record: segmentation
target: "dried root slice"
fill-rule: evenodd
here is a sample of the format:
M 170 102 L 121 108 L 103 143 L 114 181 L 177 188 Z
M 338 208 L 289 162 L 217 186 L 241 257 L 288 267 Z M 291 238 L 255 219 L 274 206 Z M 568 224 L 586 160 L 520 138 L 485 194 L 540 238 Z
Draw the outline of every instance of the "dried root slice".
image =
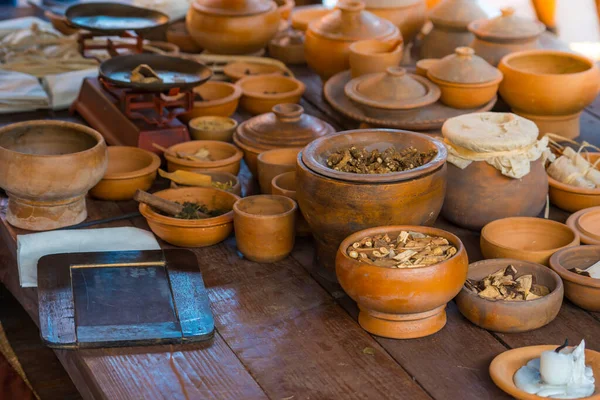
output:
M 130 82 L 147 83 L 159 83 L 164 82 L 155 71 L 151 67 L 146 64 L 141 64 L 132 70 L 130 77 Z
M 522 275 L 517 278 L 517 271 L 514 266 L 510 265 L 499 270 L 478 281 L 474 280 L 468 280 L 465 284 L 465 288 L 483 298 L 490 300 L 523 301 L 533 300 L 548 295 L 551 291 L 545 286 L 536 284 L 534 276 L 530 274 Z

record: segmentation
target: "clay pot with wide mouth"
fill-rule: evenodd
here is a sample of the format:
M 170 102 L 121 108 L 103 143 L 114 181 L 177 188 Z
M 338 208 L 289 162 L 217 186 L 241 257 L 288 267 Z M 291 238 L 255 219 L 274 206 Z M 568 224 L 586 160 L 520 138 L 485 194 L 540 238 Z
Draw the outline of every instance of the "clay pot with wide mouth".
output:
M 9 198 L 6 214 L 7 221 L 14 226 L 25 229 L 39 231 L 55 229 L 83 222 L 87 216 L 85 194 L 100 181 L 106 172 L 108 160 L 106 144 L 102 136 L 95 130 L 76 123 L 46 120 L 37 120 L 8 125 L 0 128 L 0 187 L 5 190 Z
M 424 26 L 426 18 L 426 6 L 424 0 L 365 0 L 366 10 L 381 18 L 388 20 L 398 27 L 402 36 L 407 43 L 411 43 Z
M 210 140 L 227 142 L 231 142 L 234 133 L 238 125 L 237 121 L 231 118 L 218 116 L 204 116 L 192 119 L 189 123 L 189 129 L 191 137 L 195 140 Z
M 275 65 L 244 61 L 236 61 L 228 64 L 224 67 L 223 72 L 228 78 L 235 82 L 248 76 L 266 75 L 279 74 L 284 75 L 287 73 L 279 67 Z
M 370 73 L 385 72 L 388 67 L 396 67 L 400 64 L 403 54 L 403 42 L 401 39 L 386 41 L 371 39 L 373 40 L 364 40 L 353 43 L 350 47 L 350 53 L 349 60 L 351 73 L 353 78 Z
M 266 194 L 271 194 L 271 185 L 273 178 L 285 172 L 295 171 L 297 155 L 302 150 L 301 146 L 296 148 L 283 148 L 270 150 L 260 153 L 257 158 L 258 164 L 258 177 L 261 193 Z
M 550 202 L 563 210 L 573 213 L 587 208 L 600 206 L 600 188 L 595 188 L 591 189 L 578 187 L 560 182 L 548 175 Z M 590 163 L 594 164 L 600 157 L 600 153 L 582 153 L 581 155 L 586 158 Z
M 206 116 L 214 116 L 229 117 L 235 113 L 242 94 L 242 91 L 240 87 L 227 82 L 214 81 L 210 81 L 193 89 L 194 93 L 198 95 L 194 102 L 193 109 L 189 112 L 177 117 L 185 123 L 188 123 L 191 119 Z
M 235 84 L 242 88 L 242 97 L 240 103 L 242 108 L 254 115 L 266 113 L 270 111 L 274 106 L 284 103 L 299 103 L 306 88 L 303 82 L 296 79 L 289 77 L 277 75 L 260 75 L 258 76 L 249 76 L 240 80 Z
M 274 177 L 271 182 L 271 194 L 285 196 L 297 202 L 296 187 L 296 172 L 295 171 L 285 172 Z M 306 236 L 311 235 L 310 228 L 299 210 L 296 214 L 296 236 Z
M 596 279 L 580 275 L 570 271 L 573 268 L 586 269 L 600 261 L 600 245 L 590 245 L 588 246 L 578 246 L 566 248 L 556 252 L 550 259 L 550 266 L 562 279 L 564 284 L 566 297 L 572 302 L 578 306 L 586 310 L 596 312 L 600 312 L 600 279 Z
M 239 174 L 240 164 L 243 154 L 237 147 L 232 144 L 220 141 L 206 140 L 195 140 L 182 143 L 169 147 L 165 155 L 169 172 L 173 172 L 179 170 L 184 170 L 194 172 L 228 172 L 234 175 Z M 200 149 L 205 149 L 209 151 L 211 160 L 200 160 L 181 158 L 174 155 L 180 153 L 184 155 L 195 155 Z

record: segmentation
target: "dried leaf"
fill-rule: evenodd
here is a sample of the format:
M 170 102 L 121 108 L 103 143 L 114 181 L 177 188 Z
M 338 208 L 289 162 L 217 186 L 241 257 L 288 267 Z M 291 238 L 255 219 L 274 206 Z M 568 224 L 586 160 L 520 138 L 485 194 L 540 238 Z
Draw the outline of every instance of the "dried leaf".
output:
M 372 355 L 376 354 L 375 353 L 375 350 L 373 348 L 369 347 L 366 347 L 362 350 L 363 354 Z

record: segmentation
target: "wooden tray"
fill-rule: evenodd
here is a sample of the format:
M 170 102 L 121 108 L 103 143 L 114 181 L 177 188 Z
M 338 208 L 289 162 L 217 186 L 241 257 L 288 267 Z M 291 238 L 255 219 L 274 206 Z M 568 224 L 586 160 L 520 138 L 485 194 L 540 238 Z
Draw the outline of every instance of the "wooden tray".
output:
M 445 121 L 450 118 L 460 115 L 491 110 L 497 101 L 497 97 L 494 97 L 489 103 L 482 107 L 477 109 L 455 109 L 444 105 L 439 101 L 431 105 L 420 108 L 418 114 L 413 114 L 407 117 L 404 113 L 399 112 L 397 118 L 381 119 L 373 118 L 366 115 L 363 110 L 354 103 L 345 95 L 344 88 L 347 82 L 351 81 L 351 75 L 349 70 L 338 73 L 331 78 L 324 84 L 324 96 L 328 103 L 338 112 L 351 119 L 379 127 L 413 130 L 427 130 L 440 129 Z

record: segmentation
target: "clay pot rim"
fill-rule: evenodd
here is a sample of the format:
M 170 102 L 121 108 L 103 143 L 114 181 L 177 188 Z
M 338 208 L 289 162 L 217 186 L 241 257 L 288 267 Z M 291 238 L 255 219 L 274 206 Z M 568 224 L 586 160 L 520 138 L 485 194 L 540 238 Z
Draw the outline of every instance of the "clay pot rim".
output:
M 247 11 L 237 12 L 233 10 L 212 8 L 213 9 L 202 6 L 197 1 L 193 1 L 190 8 L 197 12 L 203 13 L 209 15 L 220 17 L 230 17 L 237 18 L 246 17 L 265 14 L 274 10 L 278 11 L 278 6 L 275 2 L 271 0 L 266 0 L 269 4 L 269 8 L 260 9 L 256 11 L 247 12 Z
M 379 5 L 371 5 L 369 0 L 363 0 L 365 3 L 367 12 L 370 9 L 378 10 L 387 9 L 399 9 L 412 7 L 416 5 L 423 3 L 421 0 L 378 0 Z
M 577 76 L 588 73 L 593 70 L 599 68 L 595 65 L 594 61 L 589 58 L 579 54 L 556 50 L 526 50 L 508 54 L 501 59 L 499 63 L 498 68 L 502 67 L 514 73 L 535 77 L 551 77 L 555 79 L 558 77 L 568 77 Z M 539 55 L 548 55 L 566 58 L 575 59 L 589 65 L 586 70 L 574 73 L 564 74 L 560 74 L 540 73 L 521 70 L 510 65 L 510 62 L 516 58 L 531 56 L 537 56 Z
M 304 83 L 294 78 L 289 77 L 277 74 L 271 74 L 269 75 L 262 75 L 248 76 L 237 81 L 235 85 L 239 85 L 242 91 L 243 95 L 251 98 L 272 100 L 288 98 L 294 96 L 300 96 L 304 93 L 306 88 Z M 244 89 L 243 84 L 253 80 L 263 79 L 268 76 L 269 80 L 286 80 L 295 84 L 295 88 L 289 91 L 272 94 L 266 94 L 259 92 L 254 92 Z
M 591 207 L 580 210 L 570 215 L 566 221 L 566 225 L 568 226 L 579 234 L 581 242 L 585 244 L 592 245 L 600 245 L 600 240 L 588 235 L 587 233 L 580 230 L 578 226 L 578 221 L 580 217 L 590 211 L 595 210 L 600 210 L 600 206 L 594 206 L 596 207 Z
M 282 187 L 278 185 L 278 181 L 284 176 L 292 175 L 296 176 L 296 171 L 288 171 L 275 176 L 271 181 L 271 186 L 278 189 L 279 190 L 283 193 L 289 193 L 295 195 L 297 192 L 297 190 L 293 190 L 282 188 Z M 289 197 L 291 196 L 287 196 L 285 197 Z
M 585 277 L 570 271 L 563 266 L 560 261 L 561 256 L 568 253 L 578 252 L 584 249 L 588 250 L 591 249 L 600 251 L 600 245 L 582 245 L 562 249 L 553 254 L 550 258 L 549 263 L 550 268 L 564 280 L 583 286 L 600 289 L 600 279 L 597 279 Z
M 263 220 L 272 219 L 278 219 L 289 215 L 293 213 L 297 210 L 297 203 L 293 200 L 285 196 L 279 195 L 275 195 L 259 194 L 261 195 L 256 195 L 244 197 L 235 202 L 233 206 L 233 211 L 237 213 L 246 217 L 259 219 Z M 292 205 L 290 209 L 282 213 L 267 215 L 258 214 L 254 214 L 248 213 L 239 209 L 239 204 L 247 200 L 248 199 L 252 199 L 258 197 L 265 197 L 285 199 L 284 201 L 290 205 Z
M 223 72 L 227 77 L 236 82 L 246 77 L 253 76 L 253 77 L 258 76 L 271 75 L 275 74 L 282 75 L 286 72 L 276 65 L 266 64 L 256 62 L 248 61 L 234 61 L 230 62 L 223 67 Z M 273 71 L 269 72 L 250 75 L 242 74 L 237 74 L 237 68 L 241 65 L 251 65 L 261 67 L 265 67 L 268 69 L 277 69 L 277 71 Z M 228 83 L 229 85 L 233 85 L 239 88 L 240 87 L 233 83 L 218 81 L 214 81 L 217 82 Z M 241 87 L 240 90 L 241 93 Z
M 335 8 L 328 8 L 321 4 L 315 4 L 311 5 L 296 6 L 291 10 L 290 16 L 291 26 L 295 29 L 306 33 L 308 26 L 314 19 L 318 19 L 319 17 L 308 19 L 304 18 L 303 14 L 309 14 L 312 12 L 324 12 L 321 16 L 327 15 L 327 13 L 335 10 Z M 298 19 L 299 14 L 302 18 Z M 296 15 L 296 18 L 293 17 Z
M 233 89 L 233 93 L 221 98 L 205 101 L 195 101 L 193 107 L 194 108 L 206 108 L 224 104 L 237 100 L 242 97 L 242 91 L 240 87 L 228 82 L 216 81 L 209 81 L 204 84 L 197 87 L 201 87 L 205 85 L 222 86 L 226 86 Z
M 354 53 L 363 56 L 368 56 L 374 58 L 382 58 L 388 56 L 392 54 L 402 53 L 404 48 L 404 39 L 401 37 L 394 39 L 383 40 L 377 39 L 365 39 L 354 42 L 349 46 L 350 53 Z M 377 53 L 361 51 L 356 48 L 361 44 L 366 42 L 383 43 L 391 43 L 396 42 L 396 44 L 391 51 L 381 52 L 375 52 Z
M 143 168 L 133 171 L 122 173 L 117 172 L 115 173 L 107 173 L 103 176 L 102 180 L 123 180 L 135 178 L 140 177 L 151 174 L 156 172 L 160 166 L 161 162 L 160 157 L 154 153 L 137 147 L 129 146 L 108 146 L 107 149 L 108 153 L 110 153 L 112 148 L 114 150 L 125 149 L 131 152 L 136 153 L 143 154 L 151 157 L 151 161 L 150 164 Z
M 234 144 L 245 152 L 253 153 L 257 156 L 262 152 L 272 149 L 261 149 L 257 147 L 254 147 L 243 142 L 239 139 L 238 135 L 237 130 L 236 130 L 233 135 L 233 140 Z
M 214 133 L 215 132 L 225 132 L 234 131 L 238 126 L 238 122 L 234 119 L 229 117 L 219 116 L 201 116 L 193 118 L 188 122 L 188 125 L 191 130 L 205 133 L 208 132 Z M 207 120 L 226 121 L 235 123 L 231 127 L 215 130 L 206 130 L 198 128 L 192 126 L 192 121 L 198 121 L 201 120 Z
M 428 79 L 437 85 L 443 87 L 448 87 L 470 89 L 486 88 L 492 86 L 499 85 L 503 79 L 503 75 L 502 74 L 497 78 L 493 80 L 479 83 L 466 83 L 452 82 L 439 79 L 432 76 L 429 71 L 427 73 Z
M 226 147 L 234 150 L 234 154 L 231 156 L 223 159 L 211 161 L 195 161 L 183 159 L 171 156 L 170 153 L 165 153 L 164 156 L 170 162 L 181 165 L 200 168 L 204 167 L 209 168 L 221 167 L 238 162 L 242 159 L 243 155 L 242 151 L 234 145 L 226 142 L 211 140 L 194 140 L 185 142 L 174 145 L 167 149 L 174 152 L 178 151 L 177 147 L 194 142 L 201 142 L 209 145 Z
M 495 34 L 490 34 L 480 30 L 481 24 L 489 21 L 491 19 L 483 18 L 473 21 L 467 25 L 467 29 L 477 37 L 478 39 L 491 42 L 504 42 L 509 43 L 515 41 L 529 41 L 538 38 L 546 29 L 545 25 L 541 22 L 536 20 L 532 20 L 531 23 L 537 25 L 537 32 L 532 32 L 531 34 L 519 35 L 515 35 L 507 34 L 503 35 Z
M 288 151 L 292 152 L 297 151 L 298 153 L 302 151 L 305 147 L 284 147 L 280 148 L 276 148 L 263 151 L 259 153 L 257 157 L 257 161 L 267 166 L 272 166 L 289 165 L 287 164 L 275 163 L 271 162 L 267 162 L 263 160 L 264 156 L 262 156 L 266 153 L 282 151 Z M 296 164 L 295 162 L 291 165 L 295 166 Z M 295 157 L 294 157 L 294 161 L 297 158 Z
M 210 175 L 217 174 L 221 174 L 228 175 L 227 179 L 231 180 L 233 183 L 231 190 L 225 190 L 235 194 L 237 194 L 232 190 L 238 186 L 241 192 L 241 184 L 238 178 L 234 175 L 229 172 L 221 171 L 203 171 L 202 174 Z M 180 184 L 174 183 L 176 182 L 171 181 L 170 189 L 180 188 L 201 187 L 199 186 L 192 186 Z

